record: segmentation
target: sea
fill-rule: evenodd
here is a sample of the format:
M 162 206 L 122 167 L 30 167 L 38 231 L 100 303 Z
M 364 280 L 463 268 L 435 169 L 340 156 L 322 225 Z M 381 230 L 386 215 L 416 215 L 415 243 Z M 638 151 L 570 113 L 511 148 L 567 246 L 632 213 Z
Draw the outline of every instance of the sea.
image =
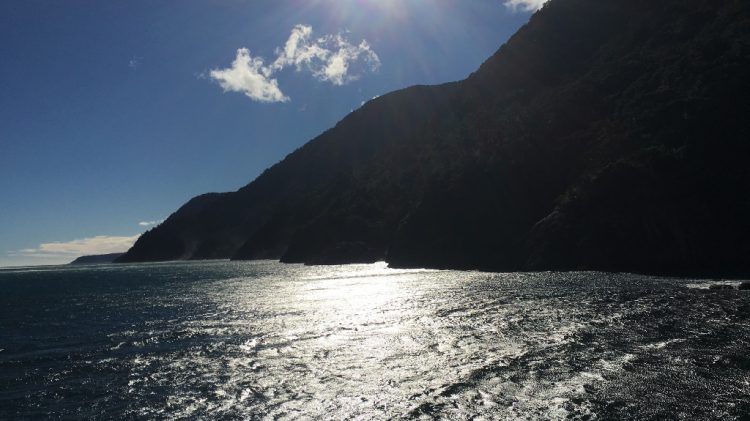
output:
M 246 262 L 212 261 L 169 263 L 0 269 L 0 419 L 333 419 L 521 419 L 621 419 L 750 420 L 750 292 L 733 288 L 739 281 L 664 278 L 627 274 L 584 272 L 499 273 L 390 269 L 384 264 L 329 266 L 289 265 L 271 261 Z

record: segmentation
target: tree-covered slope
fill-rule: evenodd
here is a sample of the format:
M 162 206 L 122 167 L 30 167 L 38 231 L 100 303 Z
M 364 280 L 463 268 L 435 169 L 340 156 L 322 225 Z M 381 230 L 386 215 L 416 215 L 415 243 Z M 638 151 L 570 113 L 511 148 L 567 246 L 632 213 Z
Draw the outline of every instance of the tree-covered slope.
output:
M 750 197 L 749 150 L 750 85 L 745 75 L 750 59 L 750 3 L 738 0 L 552 0 L 468 79 L 447 85 L 411 87 L 373 100 L 236 192 L 195 198 L 158 227 L 143 235 L 122 261 L 210 258 L 280 258 L 286 262 L 337 263 L 386 259 L 391 265 L 514 270 L 539 269 L 595 269 L 684 274 L 749 274 Z

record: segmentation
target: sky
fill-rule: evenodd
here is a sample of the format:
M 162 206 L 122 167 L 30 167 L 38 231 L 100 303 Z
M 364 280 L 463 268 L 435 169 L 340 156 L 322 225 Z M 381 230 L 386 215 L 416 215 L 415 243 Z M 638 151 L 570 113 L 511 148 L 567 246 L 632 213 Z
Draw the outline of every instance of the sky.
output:
M 81 255 L 124 251 L 146 230 L 158 224 L 193 196 L 207 192 L 236 190 L 372 98 L 416 84 L 435 84 L 464 79 L 497 50 L 545 0 L 253 0 L 195 1 L 3 0 L 0 4 L 0 266 L 61 264 Z

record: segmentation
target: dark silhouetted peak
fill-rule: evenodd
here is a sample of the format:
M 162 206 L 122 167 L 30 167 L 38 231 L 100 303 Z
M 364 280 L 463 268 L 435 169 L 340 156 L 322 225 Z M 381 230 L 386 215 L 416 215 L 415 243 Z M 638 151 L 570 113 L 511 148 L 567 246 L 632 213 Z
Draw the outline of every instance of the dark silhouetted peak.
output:
M 121 261 L 216 258 L 258 259 L 277 258 L 287 262 L 322 263 L 367 262 L 385 259 L 392 265 L 509 270 L 546 269 L 594 269 L 682 274 L 749 274 L 750 232 L 750 173 L 748 169 L 750 122 L 750 91 L 745 69 L 750 68 L 750 2 L 735 0 L 552 0 L 465 81 L 436 86 L 417 86 L 390 93 L 369 102 L 271 168 L 237 192 L 195 198 L 158 227 L 144 234 Z

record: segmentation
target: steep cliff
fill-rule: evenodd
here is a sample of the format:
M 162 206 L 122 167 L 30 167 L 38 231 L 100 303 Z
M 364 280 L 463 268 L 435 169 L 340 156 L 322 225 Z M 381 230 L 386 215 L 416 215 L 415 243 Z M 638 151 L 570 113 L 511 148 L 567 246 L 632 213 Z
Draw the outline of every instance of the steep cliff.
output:
M 278 258 L 287 262 L 324 263 L 364 262 L 385 259 L 392 265 L 509 270 L 546 269 L 594 269 L 682 274 L 750 274 L 749 172 L 750 86 L 745 74 L 750 62 L 750 4 L 739 0 L 552 0 L 468 79 L 451 84 L 406 88 L 371 101 L 236 192 L 201 196 L 189 202 L 158 227 L 143 235 L 121 261 L 217 258 Z

